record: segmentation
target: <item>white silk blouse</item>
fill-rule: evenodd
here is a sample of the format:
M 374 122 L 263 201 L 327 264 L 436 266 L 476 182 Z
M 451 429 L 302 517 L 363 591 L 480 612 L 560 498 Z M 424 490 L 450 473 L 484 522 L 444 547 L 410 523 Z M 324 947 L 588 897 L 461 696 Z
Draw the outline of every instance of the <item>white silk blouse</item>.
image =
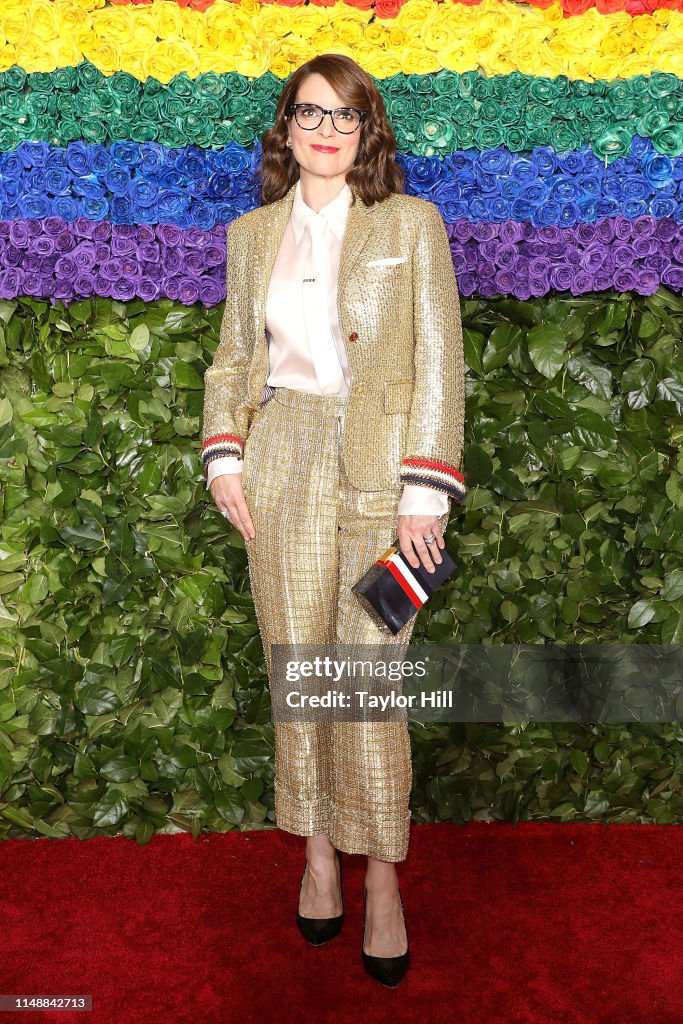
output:
M 346 182 L 339 194 L 317 213 L 303 201 L 300 179 L 296 187 L 292 209 L 271 274 L 266 302 L 266 333 L 269 355 L 267 385 L 323 394 L 349 394 L 350 374 L 337 310 L 337 279 L 341 247 L 352 194 Z M 404 484 L 397 514 L 440 515 L 449 510 L 449 495 L 428 486 Z M 235 456 L 224 456 L 211 461 L 207 470 L 207 488 L 220 475 L 242 471 L 243 461 Z

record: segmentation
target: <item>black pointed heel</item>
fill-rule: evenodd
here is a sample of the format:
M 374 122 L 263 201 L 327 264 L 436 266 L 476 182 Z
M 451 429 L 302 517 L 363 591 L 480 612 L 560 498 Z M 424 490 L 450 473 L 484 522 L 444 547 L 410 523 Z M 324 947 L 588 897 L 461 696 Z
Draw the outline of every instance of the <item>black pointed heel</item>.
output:
M 391 957 L 382 957 L 369 955 L 364 951 L 365 929 L 365 911 L 366 891 L 364 886 L 363 893 L 363 935 L 361 947 L 362 959 L 365 969 L 375 980 L 388 987 L 395 987 L 406 974 L 409 964 L 409 945 L 403 954 Z M 399 890 L 399 898 L 403 912 L 402 898 Z
M 335 937 L 339 932 L 342 926 L 344 918 L 344 910 L 341 914 L 332 918 L 323 918 L 319 919 L 304 917 L 297 910 L 297 924 L 302 934 L 311 944 L 319 946 Z M 341 851 L 337 851 L 337 856 L 339 868 L 340 897 L 341 895 L 342 871 L 342 862 Z

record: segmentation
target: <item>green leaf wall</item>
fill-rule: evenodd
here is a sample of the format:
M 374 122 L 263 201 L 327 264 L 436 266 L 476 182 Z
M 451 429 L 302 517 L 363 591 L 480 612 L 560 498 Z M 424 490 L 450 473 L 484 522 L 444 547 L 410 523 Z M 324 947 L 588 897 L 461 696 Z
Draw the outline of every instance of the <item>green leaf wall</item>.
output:
M 272 827 L 274 742 L 263 653 L 254 615 L 243 539 L 216 510 L 203 484 L 198 457 L 204 374 L 217 345 L 222 308 L 184 307 L 169 301 L 119 303 L 100 298 L 64 306 L 26 299 L 0 302 L 0 835 L 8 837 L 127 835 L 146 843 L 154 833 Z M 527 301 L 463 301 L 468 396 L 465 457 L 466 503 L 453 509 L 446 540 L 459 571 L 419 614 L 413 642 L 516 643 L 682 643 L 683 635 L 683 299 L 662 289 L 650 297 L 619 293 Z M 414 821 L 529 820 L 669 823 L 682 821 L 683 725 L 669 724 L 411 723 L 414 755 Z

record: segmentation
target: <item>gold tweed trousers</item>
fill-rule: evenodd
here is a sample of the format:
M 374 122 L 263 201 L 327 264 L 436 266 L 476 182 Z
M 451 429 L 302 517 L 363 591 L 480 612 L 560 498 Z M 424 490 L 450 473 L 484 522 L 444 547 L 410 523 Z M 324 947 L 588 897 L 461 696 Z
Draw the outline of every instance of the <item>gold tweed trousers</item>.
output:
M 255 529 L 255 538 L 246 543 L 252 594 L 265 657 L 271 694 L 280 681 L 273 678 L 270 644 L 392 644 L 391 658 L 402 657 L 414 628 L 414 617 L 395 637 L 379 630 L 350 589 L 397 535 L 398 506 L 403 484 L 392 490 L 359 491 L 348 482 L 340 455 L 347 405 L 347 396 L 320 395 L 280 387 L 274 389 L 254 421 L 244 446 L 242 486 Z M 337 849 L 394 862 L 405 860 L 408 851 L 412 770 L 410 739 L 407 718 L 399 721 L 275 722 L 275 815 L 278 828 L 303 836 L 326 834 Z M 448 512 L 438 520 L 445 532 Z

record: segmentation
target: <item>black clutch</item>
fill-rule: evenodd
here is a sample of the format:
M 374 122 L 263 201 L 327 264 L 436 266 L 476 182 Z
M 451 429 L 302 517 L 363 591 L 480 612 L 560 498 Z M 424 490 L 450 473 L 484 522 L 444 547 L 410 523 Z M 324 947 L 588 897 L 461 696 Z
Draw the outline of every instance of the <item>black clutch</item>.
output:
M 440 564 L 435 562 L 435 571 L 430 574 L 421 562 L 416 569 L 407 561 L 401 551 L 397 538 L 351 589 L 357 596 L 374 621 L 384 630 L 388 630 L 395 635 L 420 609 L 437 589 L 455 571 L 455 564 L 445 548 L 439 549 L 442 560 Z

